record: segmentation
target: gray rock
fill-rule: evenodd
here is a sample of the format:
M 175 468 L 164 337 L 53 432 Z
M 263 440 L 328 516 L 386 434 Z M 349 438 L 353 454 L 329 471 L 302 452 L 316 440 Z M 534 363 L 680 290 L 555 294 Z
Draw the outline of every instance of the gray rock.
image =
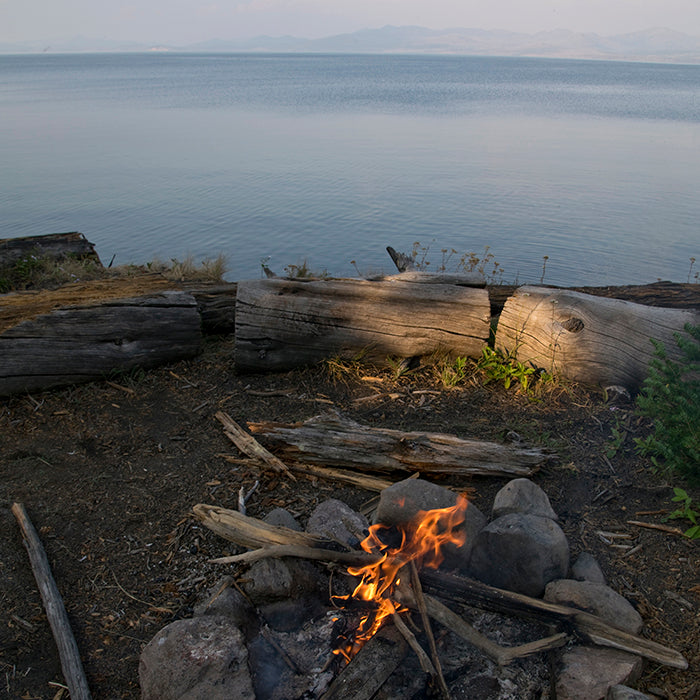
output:
M 286 558 L 288 559 L 263 559 L 252 564 L 246 575 L 241 587 L 250 600 L 256 605 L 264 605 L 280 600 L 297 598 L 318 590 L 319 582 L 319 574 L 309 562 Z
M 304 530 L 291 513 L 285 509 L 278 507 L 269 512 L 267 516 L 264 517 L 264 522 L 271 525 L 285 527 L 296 531 L 300 531 Z
M 642 617 L 625 598 L 606 585 L 587 581 L 577 581 L 569 579 L 563 579 L 550 582 L 546 587 L 544 597 L 546 601 L 574 607 L 591 613 L 600 617 L 616 628 L 634 634 L 638 634 L 643 625 Z
M 405 479 L 381 491 L 380 498 L 375 517 L 374 522 L 390 526 L 403 524 L 409 522 L 418 512 L 450 507 L 456 504 L 457 496 L 454 492 L 438 485 L 421 479 Z
M 552 519 L 530 514 L 510 513 L 496 519 L 483 528 L 477 537 L 471 554 L 470 569 L 473 576 L 488 584 L 532 596 L 541 596 L 547 583 L 563 577 L 569 566 L 569 546 L 563 531 Z
M 396 483 L 382 491 L 374 521 L 389 526 L 401 525 L 410 521 L 418 512 L 453 507 L 457 504 L 458 495 L 452 491 L 438 485 L 419 479 L 407 479 Z M 465 543 L 461 546 L 447 545 L 444 549 L 446 568 L 457 568 L 467 572 L 471 552 L 478 534 L 487 522 L 486 516 L 472 503 L 468 503 L 462 528 Z
M 351 509 L 347 504 L 335 499 L 330 499 L 319 504 L 312 513 L 307 524 L 307 532 L 323 536 L 328 538 L 354 547 L 366 536 L 369 524 L 365 517 Z
M 499 490 L 494 499 L 492 513 L 493 519 L 511 513 L 526 513 L 558 520 L 558 517 L 552 508 L 548 497 L 544 491 L 532 481 L 526 478 L 520 478 L 509 481 L 504 487 Z
M 556 700 L 601 700 L 606 697 L 609 688 L 616 685 L 634 683 L 640 678 L 642 670 L 642 658 L 613 649 L 577 646 L 562 654 L 560 668 L 556 681 Z
M 226 617 L 242 631 L 247 639 L 257 632 L 258 620 L 255 610 L 247 598 L 242 593 L 232 586 L 228 586 L 224 580 L 222 582 L 207 592 L 200 602 L 194 608 L 194 616 L 200 616 L 205 615 Z
M 606 579 L 596 559 L 589 552 L 582 552 L 572 566 L 571 574 L 573 579 L 581 581 L 589 581 L 593 583 L 606 584 Z
M 640 691 L 636 690 L 624 685 L 614 685 L 609 688 L 606 696 L 606 700 L 651 700 L 650 696 Z
M 227 700 L 234 697 L 243 700 L 256 700 L 248 667 L 248 654 L 241 631 L 227 618 L 216 616 L 205 616 L 175 622 L 162 629 L 142 651 L 139 664 L 139 676 L 143 700 Z

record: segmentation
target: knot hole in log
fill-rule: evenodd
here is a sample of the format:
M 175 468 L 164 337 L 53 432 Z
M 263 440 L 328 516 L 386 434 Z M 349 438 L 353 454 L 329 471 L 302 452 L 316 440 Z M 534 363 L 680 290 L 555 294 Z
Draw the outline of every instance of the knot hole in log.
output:
M 572 317 L 567 319 L 561 323 L 562 327 L 566 330 L 572 333 L 577 333 L 583 330 L 585 326 L 584 321 L 576 317 Z

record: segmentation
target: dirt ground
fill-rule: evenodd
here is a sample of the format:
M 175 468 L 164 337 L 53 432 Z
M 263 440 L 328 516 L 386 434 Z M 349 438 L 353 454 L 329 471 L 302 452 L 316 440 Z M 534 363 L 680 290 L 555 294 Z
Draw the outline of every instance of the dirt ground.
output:
M 383 381 L 365 382 L 360 373 L 333 374 L 326 365 L 279 374 L 238 376 L 233 369 L 231 338 L 209 339 L 201 356 L 166 367 L 66 389 L 0 399 L 0 696 L 25 699 L 61 697 L 62 675 L 57 652 L 11 505 L 23 502 L 43 542 L 70 619 L 94 698 L 138 698 L 138 654 L 155 633 L 169 622 L 190 616 L 197 600 L 222 576 L 243 571 L 209 563 L 210 559 L 236 549 L 200 526 L 190 512 L 197 502 L 235 508 L 240 487 L 262 483 L 248 503 L 248 514 L 261 517 L 274 507 L 283 506 L 303 520 L 318 502 L 334 496 L 358 508 L 374 494 L 301 476 L 296 483 L 268 472 L 228 462 L 220 455 L 239 455 L 213 415 L 221 409 L 242 425 L 259 420 L 297 421 L 333 409 L 367 425 L 442 432 L 499 441 L 513 430 L 529 443 L 557 452 L 558 460 L 533 478 L 547 492 L 571 544 L 573 559 L 584 549 L 598 558 L 611 586 L 634 604 L 645 620 L 643 635 L 683 653 L 691 667 L 683 672 L 648 663 L 639 688 L 666 698 L 700 699 L 700 542 L 629 524 L 630 519 L 659 524 L 671 508 L 672 486 L 686 486 L 680 479 L 670 482 L 653 473 L 633 449 L 633 438 L 649 429 L 634 416 L 631 402 L 613 401 L 576 387 L 559 387 L 534 400 L 514 390 L 484 383 L 478 372 L 454 389 L 445 389 L 430 366 L 396 379 L 389 371 L 366 371 Z M 444 483 L 472 488 L 475 504 L 487 513 L 494 493 L 508 480 L 482 477 Z M 615 454 L 608 456 L 613 426 L 626 425 L 626 438 Z M 687 490 L 700 503 L 700 488 Z M 380 390 L 375 400 L 356 401 Z

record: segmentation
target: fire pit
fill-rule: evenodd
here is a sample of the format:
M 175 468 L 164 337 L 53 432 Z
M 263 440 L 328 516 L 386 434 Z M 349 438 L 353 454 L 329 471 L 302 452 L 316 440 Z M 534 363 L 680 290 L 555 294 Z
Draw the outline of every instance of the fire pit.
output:
M 261 700 L 405 698 L 548 698 L 555 685 L 557 698 L 603 697 L 611 685 L 636 682 L 644 657 L 682 669 L 687 663 L 678 653 L 637 636 L 642 622 L 630 604 L 601 582 L 569 580 L 568 544 L 563 557 L 559 539 L 550 533 L 560 531 L 546 496 L 528 479 L 515 479 L 497 494 L 491 523 L 463 496 L 420 479 L 410 479 L 383 490 L 373 526 L 340 501 L 325 502 L 323 517 L 311 517 L 305 532 L 288 513 L 269 514 L 272 524 L 213 506 L 196 505 L 195 515 L 214 531 L 250 551 L 214 561 L 249 566 L 240 576 L 226 578 L 200 607 L 196 617 L 170 624 L 151 641 L 142 654 L 140 672 L 144 700 L 177 696 L 214 698 L 235 697 Z M 520 586 L 530 589 L 544 580 L 546 600 L 488 585 L 472 578 L 477 571 L 482 579 L 498 578 L 504 568 L 520 572 Z M 490 557 L 492 574 L 484 574 L 483 560 Z M 604 655 L 582 641 L 604 647 Z M 359 530 L 370 533 L 359 543 Z

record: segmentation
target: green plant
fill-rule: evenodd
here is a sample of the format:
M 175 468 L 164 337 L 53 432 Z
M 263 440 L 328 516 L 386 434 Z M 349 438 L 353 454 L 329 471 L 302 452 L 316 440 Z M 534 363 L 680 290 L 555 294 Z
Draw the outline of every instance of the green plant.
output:
M 636 400 L 636 410 L 639 415 L 650 418 L 653 422 L 652 433 L 645 438 L 634 439 L 638 453 L 649 456 L 656 469 L 677 472 L 696 482 L 700 482 L 700 375 L 700 326 L 685 325 L 686 336 L 678 332 L 674 336 L 681 351 L 680 362 L 669 358 L 662 343 L 652 340 L 655 350 L 648 375 Z
M 675 486 L 672 501 L 683 505 L 669 514 L 663 520 L 669 520 L 682 519 L 690 521 L 693 526 L 684 532 L 684 536 L 693 539 L 700 539 L 700 524 L 698 521 L 700 518 L 700 511 L 695 510 L 692 497 L 688 495 L 686 491 Z
M 483 349 L 481 358 L 477 361 L 477 367 L 486 374 L 486 383 L 493 381 L 499 382 L 503 381 L 504 386 L 507 390 L 513 382 L 518 382 L 523 391 L 527 392 L 535 378 L 536 372 L 535 367 L 527 366 L 510 355 L 506 355 L 501 351 L 487 347 Z
M 611 437 L 606 441 L 605 450 L 605 454 L 609 459 L 615 456 L 621 449 L 625 440 L 627 433 L 619 418 L 616 415 L 615 423 L 611 429 Z
M 392 377 L 394 381 L 413 372 L 418 369 L 418 365 L 414 363 L 414 358 L 397 357 L 387 356 L 387 362 L 392 372 Z
M 464 380 L 466 376 L 466 372 L 468 361 L 466 357 L 456 357 L 453 361 L 446 360 L 441 363 L 440 370 L 440 380 L 444 387 L 448 388 L 452 388 Z

